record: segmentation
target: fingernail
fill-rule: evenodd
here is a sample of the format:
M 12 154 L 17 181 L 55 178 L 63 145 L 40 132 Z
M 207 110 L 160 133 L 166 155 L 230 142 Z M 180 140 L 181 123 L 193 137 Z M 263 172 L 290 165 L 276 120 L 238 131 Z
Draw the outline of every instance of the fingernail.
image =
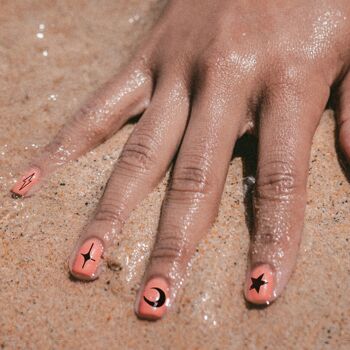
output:
M 77 277 L 92 279 L 96 277 L 96 273 L 103 251 L 103 244 L 99 239 L 95 238 L 91 238 L 84 242 L 84 243 L 78 251 L 72 268 L 72 274 Z
M 164 278 L 160 277 L 155 277 L 148 281 L 146 285 L 140 298 L 138 314 L 139 317 L 152 320 L 156 320 L 162 318 L 165 313 L 167 309 L 168 300 L 170 291 L 168 282 Z
M 275 283 L 274 273 L 271 267 L 267 264 L 263 264 L 257 266 L 251 270 L 247 277 L 245 288 L 245 296 L 248 301 L 255 304 L 269 304 L 272 300 L 274 295 Z
M 33 167 L 24 173 L 13 187 L 12 186 L 11 192 L 12 192 L 14 196 L 16 196 L 20 197 L 25 195 L 38 181 L 40 177 L 40 170 L 37 168 Z

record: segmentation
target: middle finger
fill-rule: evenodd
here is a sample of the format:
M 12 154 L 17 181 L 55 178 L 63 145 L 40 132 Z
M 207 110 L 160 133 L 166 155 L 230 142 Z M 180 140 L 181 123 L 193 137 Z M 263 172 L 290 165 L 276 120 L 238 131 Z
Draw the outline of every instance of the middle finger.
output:
M 174 298 L 177 290 L 182 283 L 186 268 L 198 242 L 210 228 L 216 216 L 235 142 L 240 133 L 246 112 L 246 105 L 243 91 L 237 91 L 233 96 L 227 93 L 225 87 L 217 88 L 214 84 L 206 87 L 197 97 L 194 102 L 191 116 L 177 160 L 169 189 L 163 203 L 158 233 L 144 278 L 135 305 L 135 310 L 139 317 L 151 319 L 161 318 Z

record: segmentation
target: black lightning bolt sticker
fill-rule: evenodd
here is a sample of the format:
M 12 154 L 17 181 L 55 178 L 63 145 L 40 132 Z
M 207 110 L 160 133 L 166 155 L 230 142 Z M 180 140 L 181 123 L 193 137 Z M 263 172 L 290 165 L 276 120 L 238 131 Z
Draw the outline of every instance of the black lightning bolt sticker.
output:
M 27 177 L 24 180 L 23 178 L 23 183 L 21 187 L 20 186 L 19 191 L 21 190 L 31 183 L 33 178 L 35 174 L 36 173 L 33 173 Z

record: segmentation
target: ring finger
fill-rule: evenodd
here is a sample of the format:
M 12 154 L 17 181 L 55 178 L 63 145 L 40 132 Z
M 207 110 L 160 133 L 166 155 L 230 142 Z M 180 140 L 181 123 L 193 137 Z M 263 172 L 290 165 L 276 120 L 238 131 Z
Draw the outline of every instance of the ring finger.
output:
M 295 264 L 303 226 L 304 211 L 306 204 L 306 188 L 310 154 L 313 136 L 326 104 L 329 94 L 329 88 L 323 83 L 318 81 L 313 85 L 287 84 L 288 88 L 282 88 L 277 92 L 272 92 L 267 101 L 263 104 L 259 128 L 259 153 L 256 188 L 254 201 L 255 211 L 255 226 L 250 248 L 250 258 L 245 287 L 245 296 L 248 301 L 257 304 L 268 304 L 278 297 L 287 283 Z

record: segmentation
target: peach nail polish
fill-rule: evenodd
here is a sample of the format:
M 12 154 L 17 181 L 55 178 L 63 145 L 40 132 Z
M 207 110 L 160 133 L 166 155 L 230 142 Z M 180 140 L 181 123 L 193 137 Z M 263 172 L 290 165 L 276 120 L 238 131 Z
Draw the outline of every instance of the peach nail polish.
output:
M 274 272 L 268 264 L 263 264 L 255 267 L 248 275 L 245 288 L 245 296 L 248 301 L 255 304 L 269 304 L 273 297 L 274 289 L 275 285 Z
M 12 192 L 14 196 L 23 196 L 39 181 L 40 175 L 40 170 L 37 168 L 33 167 L 24 173 L 14 186 L 12 187 L 11 192 Z
M 148 281 L 146 285 L 140 298 L 138 314 L 141 318 L 149 319 L 154 320 L 162 318 L 166 311 L 167 307 L 167 303 L 169 296 L 169 284 L 164 278 L 160 277 L 155 277 Z
M 84 243 L 78 251 L 72 268 L 72 272 L 76 277 L 80 277 L 90 279 L 96 277 L 96 271 L 102 256 L 103 250 L 103 244 L 99 239 L 95 238 L 91 238 L 84 242 Z

